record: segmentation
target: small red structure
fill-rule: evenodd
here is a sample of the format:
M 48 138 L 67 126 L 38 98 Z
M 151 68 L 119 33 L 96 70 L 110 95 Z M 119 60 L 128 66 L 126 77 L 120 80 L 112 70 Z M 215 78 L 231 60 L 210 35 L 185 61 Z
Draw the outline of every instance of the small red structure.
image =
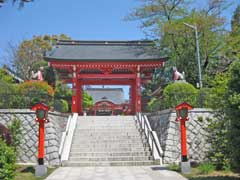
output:
M 36 111 L 36 117 L 35 121 L 39 123 L 39 139 L 38 156 L 38 161 L 39 165 L 44 165 L 44 124 L 49 122 L 48 118 L 47 120 L 48 115 L 49 107 L 46 105 L 42 103 L 36 103 L 31 109 L 35 111 Z
M 127 115 L 131 114 L 131 110 L 128 103 L 119 104 L 115 104 L 112 102 L 108 100 L 104 100 L 96 102 L 94 106 L 90 108 L 89 112 L 91 116 L 92 115 L 120 115 L 122 114 Z
M 187 146 L 186 131 L 186 127 L 185 122 L 189 120 L 188 115 L 188 111 L 192 109 L 193 109 L 193 107 L 187 103 L 185 102 L 180 104 L 175 108 L 176 110 L 177 116 L 176 121 L 180 121 L 181 137 L 181 150 L 182 158 L 182 162 L 186 162 L 188 161 L 187 154 Z

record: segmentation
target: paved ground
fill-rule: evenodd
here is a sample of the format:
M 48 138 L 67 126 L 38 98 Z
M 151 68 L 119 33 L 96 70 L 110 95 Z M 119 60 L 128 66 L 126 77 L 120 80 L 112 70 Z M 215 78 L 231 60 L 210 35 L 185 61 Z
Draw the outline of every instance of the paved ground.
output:
M 136 167 L 132 166 L 130 167 L 63 167 L 59 168 L 52 173 L 46 180 L 187 180 L 177 173 L 158 166 L 151 166 L 153 167 L 146 166 Z

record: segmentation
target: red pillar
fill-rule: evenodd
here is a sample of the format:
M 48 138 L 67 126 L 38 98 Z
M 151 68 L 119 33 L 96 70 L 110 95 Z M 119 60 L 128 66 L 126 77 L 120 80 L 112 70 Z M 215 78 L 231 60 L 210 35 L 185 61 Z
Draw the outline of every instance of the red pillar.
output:
M 136 102 L 135 104 L 136 100 L 136 93 L 135 82 L 131 84 L 130 89 L 130 96 L 131 100 L 130 98 L 131 112 L 132 114 L 136 114 Z
M 82 104 L 83 100 L 83 97 L 82 92 L 83 94 L 82 89 L 82 84 L 80 80 L 77 80 L 76 87 L 76 96 L 77 108 L 77 112 L 82 115 L 83 113 L 83 108 Z
M 77 113 L 78 111 L 77 95 L 77 83 L 78 85 L 77 79 L 77 75 L 76 68 L 73 68 L 72 83 L 72 111 L 73 113 Z
M 44 163 L 44 120 L 40 120 L 39 123 L 39 139 L 38 154 L 38 161 L 39 165 L 43 165 Z
M 184 162 L 188 161 L 187 154 L 187 145 L 186 134 L 186 130 L 185 119 L 181 119 L 180 121 L 181 135 L 181 148 L 182 158 L 182 162 Z
M 139 65 L 137 69 L 136 80 L 136 84 L 135 88 L 136 96 L 136 102 L 135 100 L 136 106 L 136 112 L 141 112 L 141 82 L 140 71 L 140 67 Z

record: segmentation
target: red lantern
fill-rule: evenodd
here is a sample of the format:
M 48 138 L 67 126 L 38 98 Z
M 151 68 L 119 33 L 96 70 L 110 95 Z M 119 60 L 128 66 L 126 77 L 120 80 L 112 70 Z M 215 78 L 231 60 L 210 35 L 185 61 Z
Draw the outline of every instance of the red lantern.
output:
M 35 111 L 36 111 L 36 117 L 35 121 L 39 123 L 39 138 L 38 155 L 38 164 L 40 165 L 44 165 L 44 124 L 49 122 L 48 118 L 48 114 L 49 108 L 48 106 L 42 103 L 36 103 L 31 109 Z
M 180 104 L 175 108 L 176 110 L 177 116 L 176 121 L 180 121 L 181 137 L 181 148 L 182 162 L 184 162 L 188 161 L 187 154 L 187 148 L 186 131 L 186 126 L 185 122 L 189 120 L 188 115 L 188 111 L 192 109 L 193 109 L 193 107 L 187 103 L 185 102 Z

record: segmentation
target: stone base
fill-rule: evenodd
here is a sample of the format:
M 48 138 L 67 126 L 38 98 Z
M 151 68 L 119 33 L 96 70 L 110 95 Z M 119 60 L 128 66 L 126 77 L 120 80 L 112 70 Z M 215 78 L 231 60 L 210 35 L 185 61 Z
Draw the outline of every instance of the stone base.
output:
M 190 161 L 186 161 L 188 162 L 181 162 L 181 172 L 184 174 L 190 174 L 191 172 L 191 170 Z
M 47 166 L 45 165 L 36 165 L 35 168 L 35 176 L 37 177 L 41 177 L 47 175 Z

